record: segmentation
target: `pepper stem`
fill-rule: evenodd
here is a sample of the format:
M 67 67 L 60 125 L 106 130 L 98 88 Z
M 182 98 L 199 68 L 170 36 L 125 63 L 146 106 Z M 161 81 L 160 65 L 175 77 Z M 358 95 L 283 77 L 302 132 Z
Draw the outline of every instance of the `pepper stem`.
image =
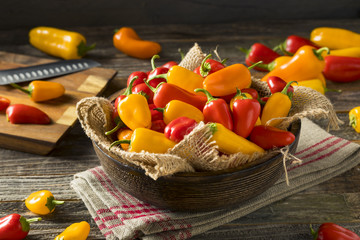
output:
M 60 205 L 64 203 L 64 201 L 55 200 L 53 196 L 51 196 L 47 198 L 47 203 L 45 205 L 49 210 L 51 212 L 53 211 L 56 205 Z
M 236 88 L 236 93 L 234 97 L 234 98 L 237 97 L 241 97 L 243 99 L 249 99 L 249 97 L 247 97 L 245 93 L 242 93 L 240 89 Z
M 40 217 L 36 218 L 26 219 L 25 217 L 21 216 L 19 220 L 20 223 L 22 228 L 22 231 L 27 232 L 31 231 L 30 230 L 30 223 L 42 220 L 42 218 Z
M 193 91 L 197 92 L 195 93 L 202 92 L 206 95 L 208 101 L 206 102 L 208 103 L 212 101 L 217 99 L 218 98 L 214 98 L 207 90 L 200 88 L 198 88 Z
M 320 60 L 324 60 L 324 57 L 322 56 L 322 52 L 327 51 L 327 55 L 328 54 L 330 53 L 330 49 L 327 47 L 323 47 L 319 49 L 313 49 L 313 51 L 316 57 Z
M 218 130 L 217 125 L 217 123 L 209 123 L 208 126 L 210 130 L 212 133 L 213 134 Z
M 157 78 L 162 78 L 166 79 L 166 82 L 168 80 L 167 75 L 168 77 L 167 73 L 162 74 L 156 75 L 152 77 L 147 79 L 146 81 L 149 82 L 154 79 Z
M 91 50 L 95 48 L 96 46 L 96 44 L 95 43 L 89 46 L 88 45 L 87 46 L 85 42 L 81 41 L 79 45 L 77 46 L 78 50 L 78 56 L 82 57 L 85 56 L 86 53 Z
M 349 122 L 350 120 L 349 124 L 351 127 L 356 128 L 357 124 L 358 124 L 357 121 L 356 116 L 354 114 L 350 114 L 349 117 Z
M 254 67 L 258 66 L 258 65 L 263 63 L 263 61 L 259 61 L 255 63 L 248 67 L 249 70 L 253 69 Z
M 114 133 L 119 129 L 124 126 L 124 123 L 121 121 L 120 116 L 116 126 L 112 129 L 106 132 L 105 131 L 105 135 L 107 135 L 107 136 L 112 134 Z
M 17 89 L 18 89 L 23 92 L 31 96 L 31 91 L 30 91 L 26 89 L 25 89 L 19 85 L 15 83 L 10 83 L 11 86 Z
M 202 60 L 202 62 L 200 66 L 200 73 L 202 77 L 206 77 L 210 71 L 211 70 L 211 66 L 209 62 L 208 64 L 206 61 L 207 60 L 213 55 L 209 54 Z
M 126 89 L 123 95 L 129 96 L 128 95 L 132 94 L 132 90 L 134 81 L 139 78 L 137 77 L 139 76 L 134 76 L 130 81 L 129 85 Z
M 184 55 L 184 54 L 181 49 L 182 48 L 178 48 L 178 51 L 180 55 L 181 59 L 182 60 L 183 60 L 185 56 Z
M 281 92 L 282 94 L 287 95 L 292 101 L 292 92 L 291 95 L 289 95 L 288 90 L 288 89 L 291 85 L 292 83 L 296 83 L 297 85 L 297 81 L 292 81 L 288 82 Z
M 152 109 L 155 110 L 159 112 L 164 113 L 165 109 L 166 108 L 156 108 Z
M 109 151 L 113 146 L 125 143 L 126 144 L 131 144 L 131 140 L 124 140 L 126 139 L 122 140 L 115 141 L 112 143 L 111 144 L 109 147 Z
M 155 59 L 157 59 L 161 57 L 159 55 L 155 55 L 151 58 L 151 62 L 152 70 L 156 69 L 155 63 Z

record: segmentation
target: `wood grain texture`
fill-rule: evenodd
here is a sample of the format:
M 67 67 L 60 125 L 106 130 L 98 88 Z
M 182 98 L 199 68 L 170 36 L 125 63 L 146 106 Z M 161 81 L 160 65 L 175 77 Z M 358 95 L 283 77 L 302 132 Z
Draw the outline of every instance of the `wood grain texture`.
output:
M 56 198 L 67 201 L 63 206 L 58 206 L 55 212 L 42 221 L 32 225 L 31 235 L 26 239 L 37 240 L 52 239 L 72 222 L 85 220 L 91 224 L 90 240 L 105 240 L 90 216 L 85 206 L 69 185 L 74 174 L 99 165 L 99 161 L 90 141 L 85 135 L 80 125 L 76 123 L 69 130 L 52 152 L 48 156 L 43 156 L 0 148 L 0 217 L 15 212 L 28 217 L 35 216 L 28 211 L 22 201 L 31 190 L 49 189 L 54 192 Z M 330 180 L 258 210 L 246 216 L 193 237 L 193 239 L 246 239 L 251 240 L 270 239 L 285 240 L 289 239 L 306 240 L 311 239 L 309 228 L 311 222 L 316 229 L 321 222 L 334 221 L 360 234 L 360 164 L 349 171 Z M 159 41 L 164 48 L 156 62 L 158 66 L 170 60 L 180 61 L 179 48 L 186 52 L 197 41 L 205 53 L 210 53 L 218 46 L 218 51 L 221 57 L 229 57 L 228 63 L 244 62 L 245 57 L 243 53 L 237 50 L 235 46 L 250 47 L 255 41 L 274 46 L 283 41 L 287 35 L 296 34 L 307 37 L 313 27 L 324 26 L 342 27 L 355 31 L 360 29 L 359 19 L 317 20 L 300 19 L 291 21 L 281 20 L 232 22 L 227 24 L 168 24 L 161 26 L 148 24 L 135 26 L 139 35 L 146 39 Z M 87 56 L 100 62 L 104 68 L 114 69 L 119 72 L 100 95 L 107 97 L 126 86 L 126 78 L 134 70 L 147 71 L 151 68 L 150 61 L 130 58 L 119 52 L 111 44 L 112 31 L 121 24 L 115 22 L 108 25 L 103 24 L 97 27 L 69 27 L 70 29 L 86 33 L 89 43 L 96 42 L 98 47 Z M 343 90 L 342 94 L 326 93 L 326 95 L 334 105 L 339 118 L 345 122 L 339 130 L 331 130 L 330 133 L 349 140 L 360 143 L 360 135 L 348 126 L 348 112 L 353 105 L 360 105 L 360 81 L 347 84 L 340 84 L 327 81 L 328 88 L 339 88 Z M 28 27 L 14 29 L 0 30 L 0 51 L 17 53 L 7 57 L 4 61 L 28 64 L 30 60 L 23 58 L 18 58 L 17 54 L 25 54 L 29 56 L 56 60 L 30 46 L 27 39 Z M 317 121 L 322 127 L 326 128 L 327 120 Z

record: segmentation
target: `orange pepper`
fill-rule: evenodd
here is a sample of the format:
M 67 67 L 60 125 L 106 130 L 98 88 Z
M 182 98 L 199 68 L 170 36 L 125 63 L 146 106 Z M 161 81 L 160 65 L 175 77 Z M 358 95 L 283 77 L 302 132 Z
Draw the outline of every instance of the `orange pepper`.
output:
M 130 140 L 133 133 L 133 130 L 127 129 L 120 129 L 122 130 L 118 131 L 117 136 L 118 140 Z M 121 148 L 126 151 L 128 150 L 129 146 L 129 144 L 125 143 L 121 143 Z
M 241 89 L 250 87 L 251 83 L 251 74 L 249 69 L 245 65 L 241 64 L 233 64 L 209 75 L 204 79 L 203 84 L 203 88 L 209 92 L 213 96 L 217 96 L 217 97 L 229 95 L 236 92 L 238 87 L 241 91 Z
M 329 51 L 328 47 L 321 48 L 317 50 L 310 46 L 307 45 L 300 48 L 293 56 L 290 61 L 278 67 L 271 71 L 267 74 L 260 80 L 266 81 L 269 76 L 276 76 L 282 78 L 285 82 L 296 81 L 300 81 L 309 79 L 313 79 L 319 76 L 319 75 L 325 67 L 325 63 L 322 55 L 323 51 Z
M 113 45 L 119 50 L 129 56 L 142 59 L 147 59 L 152 57 L 152 56 L 157 54 L 161 51 L 161 47 L 159 43 L 151 41 L 142 40 L 135 31 L 134 29 L 127 27 L 122 27 L 114 34 L 113 39 Z
M 36 80 L 37 81 L 33 81 L 29 84 L 28 89 L 25 89 L 15 83 L 11 83 L 11 86 L 20 90 L 24 92 L 29 95 L 31 100 L 35 102 L 41 102 L 53 99 L 60 97 L 65 93 L 65 89 L 63 85 L 57 82 L 46 81 L 42 81 Z
M 46 190 L 42 190 L 32 193 L 26 198 L 25 203 L 26 207 L 32 212 L 36 214 L 43 215 L 49 214 L 55 210 L 55 206 L 58 205 L 65 203 L 62 201 L 55 200 L 53 195 L 50 191 Z

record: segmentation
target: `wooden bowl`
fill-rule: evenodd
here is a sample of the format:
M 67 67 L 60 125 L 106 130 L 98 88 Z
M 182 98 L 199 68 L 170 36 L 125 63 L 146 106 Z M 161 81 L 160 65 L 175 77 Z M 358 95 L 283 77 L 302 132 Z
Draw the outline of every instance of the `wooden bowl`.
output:
M 93 143 L 95 151 L 99 159 L 101 164 L 110 177 L 120 188 L 139 199 L 158 207 L 178 211 L 209 211 L 219 209 L 230 208 L 252 198 L 262 193 L 272 186 L 284 173 L 283 160 L 283 156 L 279 153 L 265 160 L 261 160 L 238 168 L 221 171 L 209 172 L 179 173 L 171 176 L 161 177 L 155 180 L 145 175 L 143 170 L 133 166 L 127 165 L 117 160 L 118 157 L 113 155 L 107 150 L 102 149 L 95 143 Z M 295 141 L 291 144 L 289 152 L 294 154 L 298 144 L 301 125 L 301 121 L 297 121 L 290 126 L 290 131 L 294 133 L 296 137 Z

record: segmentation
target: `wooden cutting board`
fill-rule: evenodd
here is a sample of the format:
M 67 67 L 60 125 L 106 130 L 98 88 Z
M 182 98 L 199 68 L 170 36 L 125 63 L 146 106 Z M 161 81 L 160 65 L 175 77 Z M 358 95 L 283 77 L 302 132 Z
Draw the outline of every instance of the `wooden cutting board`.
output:
M 107 84 L 116 74 L 116 70 L 96 67 L 79 72 L 47 80 L 61 83 L 65 88 L 65 94 L 59 98 L 40 103 L 33 102 L 28 95 L 8 85 L 4 86 L 0 86 L 0 95 L 11 100 L 11 104 L 20 103 L 35 106 L 48 114 L 52 121 L 51 125 L 23 124 L 12 124 L 8 122 L 4 111 L 0 112 L 0 147 L 42 155 L 46 155 L 53 150 L 59 141 L 69 129 L 77 121 L 76 108 L 76 104 L 80 99 L 98 95 L 103 91 Z M 5 52 L 0 52 L 0 69 L 6 69 L 46 63 L 54 61 L 52 60 Z M 19 84 L 26 88 L 29 82 Z

